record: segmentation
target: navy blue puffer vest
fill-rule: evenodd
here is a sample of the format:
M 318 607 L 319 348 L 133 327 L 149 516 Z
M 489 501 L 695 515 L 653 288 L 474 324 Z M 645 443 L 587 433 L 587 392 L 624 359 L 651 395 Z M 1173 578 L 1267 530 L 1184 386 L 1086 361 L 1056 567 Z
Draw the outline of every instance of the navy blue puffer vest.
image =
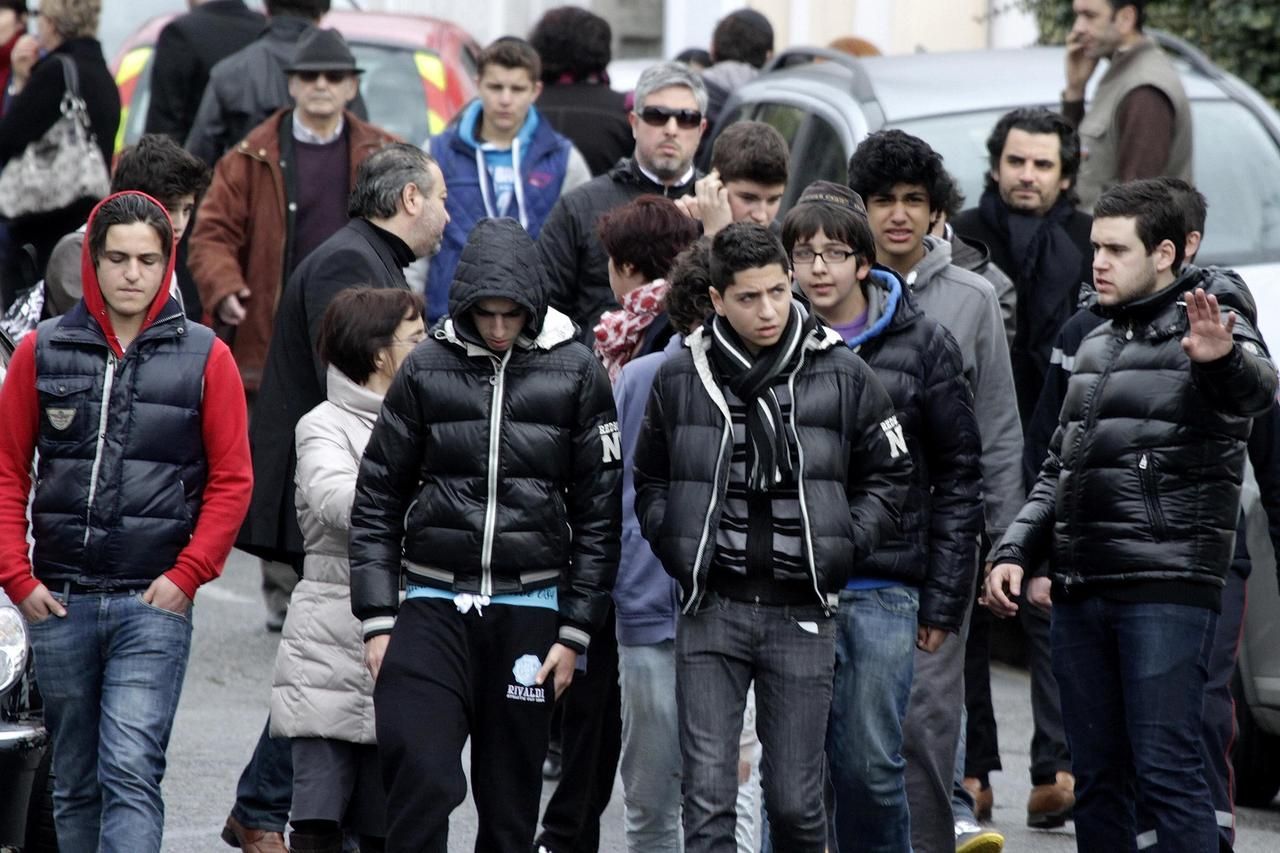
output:
M 82 303 L 65 316 L 44 321 L 38 328 L 35 354 L 40 412 L 37 481 L 32 511 L 35 575 L 43 582 L 73 581 L 105 588 L 141 588 L 172 567 L 194 531 L 207 473 L 201 426 L 204 369 L 214 340 L 211 330 L 185 320 L 175 300 L 170 300 L 158 319 L 141 333 L 119 360 Z

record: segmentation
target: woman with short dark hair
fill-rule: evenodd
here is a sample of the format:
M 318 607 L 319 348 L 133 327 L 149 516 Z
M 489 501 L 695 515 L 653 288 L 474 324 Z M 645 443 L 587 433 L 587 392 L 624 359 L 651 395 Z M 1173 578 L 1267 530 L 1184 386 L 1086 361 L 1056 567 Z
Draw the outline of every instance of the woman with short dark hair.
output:
M 305 544 L 304 575 L 293 592 L 276 661 L 270 711 L 272 736 L 292 738 L 294 775 L 291 850 L 341 851 L 344 831 L 360 836 L 361 851 L 381 851 L 386 831 L 385 801 L 378 769 L 372 696 L 373 681 L 365 665 L 360 623 L 351 613 L 347 543 L 351 507 L 360 461 L 387 390 L 402 361 L 425 336 L 422 298 L 401 289 L 352 288 L 339 294 L 327 309 L 321 324 L 317 349 L 327 366 L 327 399 L 300 420 L 296 430 L 296 506 Z
M 665 315 L 666 277 L 677 255 L 698 238 L 698 224 L 669 199 L 658 196 L 643 196 L 605 214 L 600 220 L 598 233 L 609 260 L 607 266 L 611 290 L 622 308 L 604 313 L 595 329 L 595 350 L 609 372 L 611 381 L 616 379 L 623 366 L 634 357 L 662 350 L 673 333 Z

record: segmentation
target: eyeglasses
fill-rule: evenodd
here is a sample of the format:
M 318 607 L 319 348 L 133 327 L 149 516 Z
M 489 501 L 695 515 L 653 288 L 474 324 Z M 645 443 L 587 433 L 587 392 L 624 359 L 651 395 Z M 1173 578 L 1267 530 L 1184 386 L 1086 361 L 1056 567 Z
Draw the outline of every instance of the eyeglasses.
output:
M 792 253 L 792 261 L 798 264 L 812 264 L 816 258 L 820 258 L 829 265 L 842 263 L 855 255 L 853 251 L 846 249 L 832 248 L 828 247 L 824 252 L 817 252 L 808 247 L 796 247 Z
M 653 127 L 663 127 L 674 117 L 678 127 L 682 129 L 694 129 L 699 127 L 703 117 L 701 112 L 697 110 L 681 109 L 674 109 L 656 106 L 648 106 L 636 112 L 642 121 Z
M 319 77 L 323 76 L 328 83 L 336 85 L 345 81 L 351 77 L 351 72 L 340 70 L 332 70 L 328 71 L 298 71 L 294 73 L 303 83 L 313 83 L 317 81 Z

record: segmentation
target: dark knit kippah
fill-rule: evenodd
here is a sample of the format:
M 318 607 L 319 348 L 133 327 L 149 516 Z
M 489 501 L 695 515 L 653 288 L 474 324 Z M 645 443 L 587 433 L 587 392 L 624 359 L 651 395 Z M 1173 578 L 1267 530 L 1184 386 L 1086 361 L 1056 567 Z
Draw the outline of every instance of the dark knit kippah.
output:
M 825 203 L 852 209 L 862 216 L 866 216 L 866 209 L 862 199 L 858 194 L 847 186 L 829 181 L 821 180 L 809 184 L 803 191 L 796 204 L 813 203 Z

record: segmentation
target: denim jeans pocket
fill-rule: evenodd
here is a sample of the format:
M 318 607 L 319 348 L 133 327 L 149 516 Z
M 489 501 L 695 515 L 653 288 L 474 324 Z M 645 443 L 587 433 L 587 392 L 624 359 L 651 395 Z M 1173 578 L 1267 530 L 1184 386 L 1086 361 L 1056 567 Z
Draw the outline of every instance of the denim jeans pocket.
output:
M 901 585 L 897 585 L 876 590 L 876 597 L 880 606 L 885 610 L 893 614 L 903 616 L 915 616 L 919 608 L 919 593 L 915 588 Z
M 812 614 L 802 612 L 798 613 L 792 613 L 789 620 L 792 626 L 806 635 L 815 637 L 830 638 L 834 637 L 836 621 L 828 615 L 823 613 L 820 608 L 815 608 Z
M 193 605 L 189 605 L 187 611 L 180 614 L 147 602 L 143 597 L 143 593 L 138 593 L 133 597 L 144 610 L 151 611 L 179 621 L 185 624 L 190 624 L 191 620 L 191 612 Z

